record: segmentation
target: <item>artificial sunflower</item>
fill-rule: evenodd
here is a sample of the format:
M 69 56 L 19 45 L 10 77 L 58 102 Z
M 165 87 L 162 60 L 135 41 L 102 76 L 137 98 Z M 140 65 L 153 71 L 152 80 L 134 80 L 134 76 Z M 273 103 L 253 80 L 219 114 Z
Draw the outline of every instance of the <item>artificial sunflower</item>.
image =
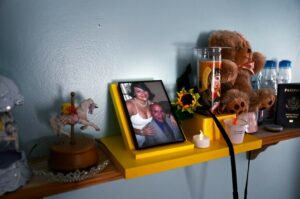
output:
M 175 112 L 177 116 L 180 120 L 192 117 L 192 116 L 195 112 L 197 108 L 201 106 L 199 102 L 198 102 L 200 97 L 199 93 L 194 93 L 194 91 L 193 89 L 189 89 L 187 92 L 184 87 L 180 92 L 177 92 L 177 96 L 176 100 L 172 103 L 176 108 Z

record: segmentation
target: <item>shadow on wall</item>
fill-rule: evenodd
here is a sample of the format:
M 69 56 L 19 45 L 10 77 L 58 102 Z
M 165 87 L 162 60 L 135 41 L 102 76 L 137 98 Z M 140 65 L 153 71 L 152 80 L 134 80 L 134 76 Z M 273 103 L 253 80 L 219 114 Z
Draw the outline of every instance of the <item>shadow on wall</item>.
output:
M 120 134 L 121 130 L 119 123 L 119 121 L 117 118 L 111 95 L 110 92 L 109 92 L 107 96 L 107 105 L 106 109 L 105 118 L 102 118 L 105 120 L 104 123 L 105 124 L 107 125 L 107 132 L 103 132 L 102 137 L 110 136 L 118 134 Z M 107 91 L 111 90 L 110 89 L 110 82 L 107 86 Z M 113 82 L 115 82 L 114 80 Z
M 208 45 L 208 41 L 209 35 L 214 31 L 209 31 L 211 32 L 203 32 L 199 34 L 196 45 L 197 48 L 202 47 L 207 47 Z
M 186 175 L 186 179 L 191 195 L 191 199 L 205 198 L 205 186 L 207 170 L 207 164 L 209 163 L 205 162 L 207 163 L 203 163 L 200 165 L 195 165 L 184 168 L 185 173 Z
M 177 67 L 176 76 L 179 77 L 184 73 L 189 65 L 191 66 L 191 71 L 189 77 L 189 79 L 191 87 L 195 87 L 197 84 L 197 62 L 196 58 L 194 54 L 194 48 L 204 47 L 208 46 L 208 40 L 209 34 L 212 32 L 202 32 L 204 33 L 200 33 L 195 43 L 177 43 L 175 44 L 176 48 L 176 53 Z

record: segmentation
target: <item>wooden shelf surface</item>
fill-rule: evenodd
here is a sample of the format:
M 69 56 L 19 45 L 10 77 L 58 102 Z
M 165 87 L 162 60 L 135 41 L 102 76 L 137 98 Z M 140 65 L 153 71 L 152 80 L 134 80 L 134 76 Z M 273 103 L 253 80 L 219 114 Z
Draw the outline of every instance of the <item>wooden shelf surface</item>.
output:
M 18 199 L 22 198 L 39 199 L 48 196 L 77 189 L 83 188 L 89 186 L 103 183 L 115 180 L 122 179 L 123 177 L 120 171 L 119 172 L 113 164 L 111 160 L 109 164 L 102 172 L 91 178 L 79 182 L 69 183 L 61 183 L 48 181 L 45 177 L 39 176 L 33 176 L 27 184 L 16 191 L 15 192 L 7 193 L 0 197 L 0 199 Z M 31 167 L 35 169 L 35 165 L 44 163 L 40 161 L 48 162 L 46 158 L 45 159 L 41 159 L 30 163 Z M 100 151 L 100 157 L 103 162 L 107 157 Z
M 300 137 L 300 128 L 284 128 L 284 130 L 280 132 L 272 132 L 264 130 L 264 128 L 262 127 L 260 127 L 258 132 L 254 134 L 257 137 L 261 139 L 262 139 L 262 144 L 263 146 L 268 145 L 275 144 L 279 142 L 284 140 L 288 140 L 294 138 Z
M 269 147 L 276 144 L 281 141 L 287 140 L 295 138 L 300 137 L 300 128 L 284 128 L 284 130 L 280 132 L 272 132 L 264 130 L 263 124 L 261 127 L 260 125 L 258 132 L 253 135 L 262 140 L 262 148 L 251 151 L 251 153 L 248 153 L 248 154 L 247 158 L 252 159 L 250 160 L 256 159 L 258 155 L 264 151 Z

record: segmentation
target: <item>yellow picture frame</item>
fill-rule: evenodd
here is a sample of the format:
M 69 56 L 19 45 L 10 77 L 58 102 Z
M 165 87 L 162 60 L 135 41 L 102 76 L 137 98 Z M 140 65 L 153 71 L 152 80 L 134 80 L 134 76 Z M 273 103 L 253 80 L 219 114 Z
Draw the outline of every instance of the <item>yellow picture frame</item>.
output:
M 189 141 L 185 140 L 184 142 L 172 144 L 171 145 L 159 146 L 151 148 L 140 150 L 136 150 L 133 139 L 131 134 L 131 130 L 127 121 L 127 119 L 125 111 L 122 103 L 121 96 L 118 89 L 118 83 L 111 83 L 110 86 L 110 91 L 113 103 L 120 126 L 124 145 L 125 146 L 125 150 L 129 151 L 133 156 L 136 159 L 140 159 L 153 157 L 172 153 L 184 150 L 189 150 L 194 149 L 194 144 Z

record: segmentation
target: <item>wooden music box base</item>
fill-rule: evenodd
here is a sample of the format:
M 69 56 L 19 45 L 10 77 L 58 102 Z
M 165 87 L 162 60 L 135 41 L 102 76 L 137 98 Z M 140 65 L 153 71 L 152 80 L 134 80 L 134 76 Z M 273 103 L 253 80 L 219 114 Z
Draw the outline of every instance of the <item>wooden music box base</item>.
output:
M 98 162 L 98 157 L 96 145 L 94 139 L 90 137 L 79 135 L 74 136 L 74 144 L 72 144 L 68 141 L 52 145 L 50 149 L 49 166 L 51 169 L 59 171 L 72 171 L 80 169 L 84 169 L 96 165 Z

